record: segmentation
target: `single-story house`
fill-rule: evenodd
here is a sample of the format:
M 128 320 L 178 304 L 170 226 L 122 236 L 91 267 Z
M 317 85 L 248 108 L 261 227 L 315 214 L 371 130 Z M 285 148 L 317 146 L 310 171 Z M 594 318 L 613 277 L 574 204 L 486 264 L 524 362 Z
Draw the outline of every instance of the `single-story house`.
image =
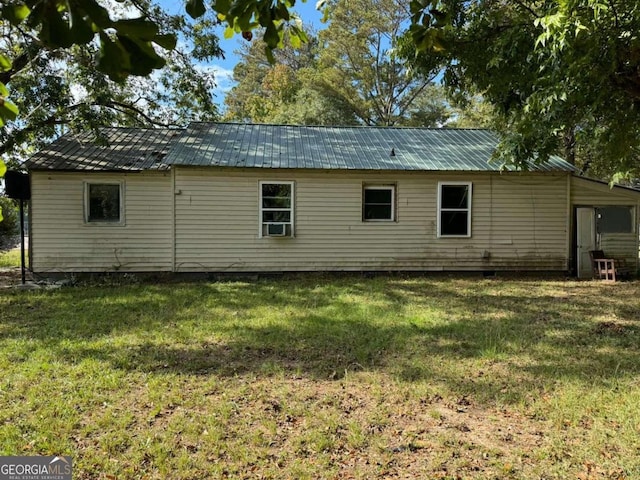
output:
M 532 164 L 523 172 L 488 162 L 498 139 L 487 130 L 259 125 L 223 123 L 194 123 L 182 130 L 168 129 L 110 128 L 102 130 L 107 143 L 93 143 L 88 136 L 65 135 L 27 161 L 31 184 L 30 221 L 30 264 L 33 271 L 42 274 L 73 272 L 263 272 L 304 271 L 516 271 L 535 270 L 572 272 L 581 277 L 592 276 L 589 250 L 602 249 L 610 256 L 623 257 L 637 271 L 639 258 L 640 191 L 580 177 L 572 166 L 557 157 L 543 165 Z

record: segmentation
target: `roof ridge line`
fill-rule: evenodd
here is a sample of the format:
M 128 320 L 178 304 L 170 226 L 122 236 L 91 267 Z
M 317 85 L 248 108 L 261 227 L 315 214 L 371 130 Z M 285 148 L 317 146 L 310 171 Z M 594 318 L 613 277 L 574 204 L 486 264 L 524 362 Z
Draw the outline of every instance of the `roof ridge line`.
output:
M 412 126 L 394 125 L 390 126 L 378 125 L 307 125 L 291 124 L 269 123 L 252 123 L 225 121 L 221 122 L 207 121 L 193 121 L 188 124 L 187 129 L 196 124 L 201 125 L 228 125 L 252 127 L 275 127 L 298 128 L 308 128 L 361 129 L 385 129 L 390 130 L 394 129 L 403 130 L 442 131 L 483 131 L 495 133 L 492 129 L 488 128 L 470 127 L 430 127 Z

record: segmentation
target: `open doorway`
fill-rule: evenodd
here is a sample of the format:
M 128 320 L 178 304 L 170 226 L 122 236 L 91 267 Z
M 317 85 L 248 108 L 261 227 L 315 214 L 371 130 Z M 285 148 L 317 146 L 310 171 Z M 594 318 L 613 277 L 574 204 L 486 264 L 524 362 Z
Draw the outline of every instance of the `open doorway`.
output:
M 634 206 L 610 205 L 608 206 L 583 206 L 575 208 L 575 270 L 578 278 L 592 278 L 592 267 L 589 252 L 595 250 L 605 250 L 607 254 L 613 254 L 619 257 L 634 257 L 634 249 L 637 253 L 637 234 L 634 229 Z

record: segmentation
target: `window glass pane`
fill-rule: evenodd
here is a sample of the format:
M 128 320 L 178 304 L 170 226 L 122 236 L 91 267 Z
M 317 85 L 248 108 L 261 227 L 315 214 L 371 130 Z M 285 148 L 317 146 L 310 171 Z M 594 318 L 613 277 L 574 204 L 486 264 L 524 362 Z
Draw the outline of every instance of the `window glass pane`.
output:
M 263 197 L 263 208 L 290 208 L 291 204 L 291 198 L 273 197 Z
M 633 222 L 632 215 L 632 208 L 621 206 L 613 206 L 611 207 L 603 207 L 597 208 L 597 229 L 598 233 L 632 233 Z
M 262 197 L 291 197 L 291 184 L 262 184 Z
M 441 208 L 445 209 L 452 208 L 468 208 L 468 185 L 441 185 Z
M 365 204 L 386 204 L 391 205 L 392 201 L 392 193 L 391 189 L 365 189 Z
M 468 235 L 468 212 L 444 211 L 440 213 L 440 234 L 444 236 L 447 235 L 455 235 L 464 236 Z
M 116 222 L 120 221 L 120 185 L 114 184 L 105 185 L 91 184 L 88 186 L 89 194 L 89 204 L 88 221 L 99 221 Z
M 363 219 L 366 220 L 393 220 L 394 217 L 392 208 L 393 204 L 393 197 L 394 191 L 393 187 L 377 188 L 370 188 L 364 187 L 364 196 Z
M 364 210 L 364 216 L 365 220 L 392 220 L 392 209 L 391 205 L 365 205 Z
M 289 223 L 291 220 L 291 211 L 263 211 L 263 222 L 278 222 Z

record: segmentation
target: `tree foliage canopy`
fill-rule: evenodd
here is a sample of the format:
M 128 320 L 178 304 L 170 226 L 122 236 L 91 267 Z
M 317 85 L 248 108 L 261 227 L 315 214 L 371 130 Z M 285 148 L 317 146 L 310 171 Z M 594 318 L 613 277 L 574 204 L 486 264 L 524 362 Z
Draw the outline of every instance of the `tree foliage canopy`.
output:
M 359 121 L 366 125 L 381 125 L 390 126 L 406 123 L 411 113 L 415 112 L 416 102 L 433 80 L 440 68 L 439 60 L 424 63 L 420 72 L 408 69 L 405 61 L 398 57 L 399 43 L 408 25 L 409 13 L 409 0 L 328 0 L 327 7 L 331 11 L 329 26 L 320 33 L 322 48 L 319 54 L 319 68 L 322 73 L 319 84 L 324 95 L 339 99 L 347 105 Z
M 119 70 L 109 70 L 110 61 L 103 64 L 105 45 L 95 41 L 74 44 L 69 46 L 64 34 L 55 34 L 63 39 L 55 43 L 41 40 L 42 33 L 29 27 L 27 20 L 17 25 L 4 19 L 0 24 L 4 39 L 0 43 L 0 55 L 10 63 L 11 67 L 3 71 L 0 76 L 10 87 L 11 101 L 20 106 L 21 116 L 0 128 L 0 153 L 12 163 L 28 155 L 65 129 L 86 130 L 105 125 L 136 126 L 179 126 L 191 120 L 216 120 L 218 112 L 212 93 L 214 82 L 213 74 L 198 66 L 196 62 L 221 55 L 217 38 L 213 32 L 215 21 L 209 17 L 203 17 L 197 22 L 190 22 L 182 15 L 169 15 L 147 0 L 126 0 L 112 5 L 110 15 L 121 20 L 110 20 L 114 26 L 155 24 L 155 38 L 181 37 L 181 45 L 175 48 L 175 41 L 165 49 L 154 46 L 154 55 L 160 57 L 155 49 L 162 53 L 162 61 L 154 64 L 155 74 L 149 75 L 149 69 L 129 71 L 130 76 Z M 146 20 L 135 23 L 130 18 L 135 15 Z
M 307 43 L 297 50 L 286 35 L 282 47 L 272 51 L 276 61 L 273 65 L 264 53 L 264 42 L 255 40 L 241 52 L 241 59 L 234 71 L 234 78 L 238 83 L 225 98 L 228 119 L 253 122 L 343 125 L 349 124 L 386 125 L 440 126 L 448 120 L 450 113 L 442 92 L 432 81 L 440 67 L 436 58 L 429 70 L 410 71 L 396 53 L 409 17 L 408 0 L 332 0 L 326 3 L 330 11 L 327 28 L 316 34 L 309 34 Z
M 316 87 L 318 78 L 323 74 L 318 70 L 318 54 L 320 46 L 316 35 L 308 32 L 308 41 L 299 48 L 294 48 L 286 35 L 282 47 L 272 51 L 276 63 L 271 63 L 265 52 L 265 43 L 258 37 L 244 47 L 240 53 L 240 60 L 234 69 L 234 78 L 237 83 L 225 97 L 227 109 L 224 117 L 228 120 L 259 123 L 332 125 L 341 124 L 355 124 L 356 120 L 353 114 L 345 104 L 338 99 L 321 94 Z
M 445 56 L 447 63 L 444 78 L 446 85 L 454 92 L 478 92 L 493 105 L 498 115 L 502 140 L 499 155 L 505 161 L 521 164 L 527 157 L 545 161 L 551 154 L 560 152 L 568 159 L 610 175 L 638 175 L 640 138 L 640 11 L 637 3 L 624 0 L 578 0 L 491 2 L 476 0 L 411 0 L 412 18 L 411 36 L 417 55 L 413 59 L 416 68 L 429 63 L 432 55 Z

